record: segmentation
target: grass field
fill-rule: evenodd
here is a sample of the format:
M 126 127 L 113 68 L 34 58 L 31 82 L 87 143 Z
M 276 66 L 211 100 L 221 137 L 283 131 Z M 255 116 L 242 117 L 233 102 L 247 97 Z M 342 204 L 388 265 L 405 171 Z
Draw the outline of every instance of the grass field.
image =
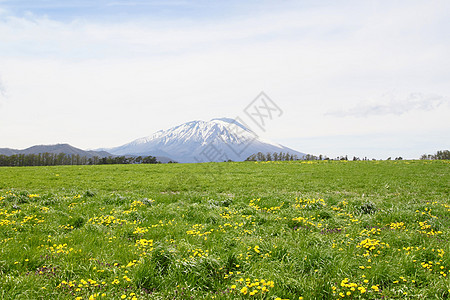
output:
M 326 162 L 216 163 L 196 164 L 75 166 L 0 168 L 0 299 L 210 299 L 381 299 L 450 299 L 450 203 L 449 199 L 450 161 L 390 161 Z

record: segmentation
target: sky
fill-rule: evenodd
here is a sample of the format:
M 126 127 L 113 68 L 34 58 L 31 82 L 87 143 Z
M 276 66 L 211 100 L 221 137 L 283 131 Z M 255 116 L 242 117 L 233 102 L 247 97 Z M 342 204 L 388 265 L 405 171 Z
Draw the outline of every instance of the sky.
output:
M 450 1 L 266 1 L 98 0 L 57 1 L 53 0 L 0 0 L 0 147 L 22 149 L 38 144 L 67 143 L 83 149 L 119 146 L 141 137 L 193 120 L 208 120 L 222 117 L 241 118 L 260 136 L 305 153 L 333 157 L 344 155 L 383 159 L 388 157 L 419 158 L 421 154 L 450 149 Z M 266 122 L 264 130 L 255 125 L 244 112 L 262 90 L 283 112 Z

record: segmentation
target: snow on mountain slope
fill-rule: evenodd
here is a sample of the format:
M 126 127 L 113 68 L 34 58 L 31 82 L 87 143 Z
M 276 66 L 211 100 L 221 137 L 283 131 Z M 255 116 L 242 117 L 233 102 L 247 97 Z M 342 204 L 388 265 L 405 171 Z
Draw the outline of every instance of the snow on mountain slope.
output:
M 252 154 L 259 152 L 287 152 L 301 157 L 305 154 L 281 145 L 260 139 L 255 133 L 240 123 L 232 119 L 226 118 L 221 118 L 208 121 L 193 121 L 185 123 L 167 130 L 161 130 L 150 136 L 138 139 L 124 145 L 118 147 L 106 149 L 101 149 L 116 155 L 141 155 L 164 156 L 170 157 L 179 162 L 195 162 L 224 161 L 229 159 L 235 161 L 242 161 Z

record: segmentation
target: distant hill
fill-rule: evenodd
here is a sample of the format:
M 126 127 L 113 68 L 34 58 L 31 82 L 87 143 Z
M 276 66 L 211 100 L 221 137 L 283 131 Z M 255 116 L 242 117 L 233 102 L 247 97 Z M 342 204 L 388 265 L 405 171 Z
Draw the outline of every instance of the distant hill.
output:
M 20 154 L 28 155 L 31 154 L 47 153 L 58 154 L 63 153 L 67 155 L 78 155 L 81 157 L 93 158 L 94 157 L 104 158 L 107 157 L 114 157 L 119 156 L 110 153 L 106 151 L 87 150 L 83 150 L 72 146 L 68 144 L 56 144 L 54 145 L 36 145 L 22 150 L 7 148 L 0 148 L 0 155 L 4 155 L 8 156 Z M 163 163 L 167 163 L 175 160 L 165 156 L 157 156 L 150 154 L 141 156 L 155 156 L 157 161 Z M 123 155 L 129 157 L 135 157 L 140 155 Z
M 12 149 L 8 148 L 0 148 L 0 155 L 5 155 L 9 156 L 17 154 L 19 154 L 19 150 L 20 152 L 21 150 Z
M 84 156 L 88 158 L 92 158 L 96 156 L 100 158 L 114 156 L 114 155 L 109 153 L 105 151 L 86 151 L 72 146 L 68 144 L 57 144 L 55 145 L 38 145 L 27 148 L 22 150 L 6 148 L 0 148 L 0 155 L 5 155 L 9 156 L 19 154 L 23 154 L 27 155 L 29 154 L 50 153 L 57 154 L 62 153 L 70 155 L 78 155 L 82 158 Z
M 193 121 L 165 130 L 161 130 L 148 137 L 138 139 L 127 144 L 113 148 L 102 148 L 97 150 L 107 151 L 116 155 L 156 155 L 170 157 L 179 162 L 187 163 L 192 162 L 223 161 L 227 160 L 238 161 L 242 161 L 251 155 L 259 152 L 266 153 L 281 152 L 290 154 L 302 158 L 305 154 L 284 146 L 260 138 L 251 130 L 235 120 L 227 118 L 221 118 L 208 121 Z

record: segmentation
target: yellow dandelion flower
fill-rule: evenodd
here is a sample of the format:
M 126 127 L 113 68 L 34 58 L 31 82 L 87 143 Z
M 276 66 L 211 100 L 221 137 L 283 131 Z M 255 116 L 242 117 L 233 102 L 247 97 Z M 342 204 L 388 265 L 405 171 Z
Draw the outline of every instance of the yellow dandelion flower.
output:
M 246 293 L 247 295 L 248 289 L 245 285 L 240 291 L 241 293 L 245 295 Z

